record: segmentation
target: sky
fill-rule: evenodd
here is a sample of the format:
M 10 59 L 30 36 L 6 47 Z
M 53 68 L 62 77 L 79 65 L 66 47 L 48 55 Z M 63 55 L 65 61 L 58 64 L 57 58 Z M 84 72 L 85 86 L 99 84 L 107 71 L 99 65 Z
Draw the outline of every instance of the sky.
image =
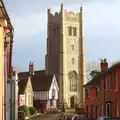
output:
M 93 61 L 99 61 L 100 59 L 107 58 L 110 64 L 111 63 L 120 60 L 120 13 L 119 15 L 120 7 L 120 0 L 33 0 L 4 0 L 6 8 L 11 19 L 11 21 L 15 30 L 14 35 L 13 59 L 13 67 L 28 70 L 29 64 L 31 60 L 34 64 L 36 70 L 45 68 L 45 59 L 46 49 L 47 27 L 47 10 L 48 8 L 52 8 L 53 13 L 57 11 L 58 13 L 60 10 L 60 4 L 62 3 L 64 4 L 64 8 L 68 11 L 73 11 L 77 13 L 80 11 L 81 4 L 83 6 L 83 10 L 84 38 L 84 42 L 85 50 L 86 62 Z

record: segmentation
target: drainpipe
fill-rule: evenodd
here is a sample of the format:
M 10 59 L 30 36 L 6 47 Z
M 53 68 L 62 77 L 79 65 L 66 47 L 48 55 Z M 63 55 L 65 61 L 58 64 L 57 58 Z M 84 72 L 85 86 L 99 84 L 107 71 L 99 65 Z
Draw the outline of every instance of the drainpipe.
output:
M 9 79 L 10 87 L 10 120 L 17 120 L 18 114 L 17 116 L 18 112 L 18 103 L 17 98 L 18 100 L 18 94 L 17 96 L 18 92 L 18 79 L 17 81 L 16 76 L 12 76 L 12 77 L 13 78 Z

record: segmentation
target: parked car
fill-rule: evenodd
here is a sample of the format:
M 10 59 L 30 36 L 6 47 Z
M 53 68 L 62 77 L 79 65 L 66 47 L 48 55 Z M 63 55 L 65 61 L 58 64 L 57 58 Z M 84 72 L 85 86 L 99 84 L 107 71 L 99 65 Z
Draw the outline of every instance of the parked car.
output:
M 83 115 L 74 115 L 71 120 L 89 120 L 89 118 Z
M 71 120 L 74 115 L 72 114 L 62 114 L 56 118 L 58 119 L 56 120 Z
M 108 117 L 110 118 L 105 118 L 102 120 L 120 120 L 120 117 L 113 117 L 115 118 Z

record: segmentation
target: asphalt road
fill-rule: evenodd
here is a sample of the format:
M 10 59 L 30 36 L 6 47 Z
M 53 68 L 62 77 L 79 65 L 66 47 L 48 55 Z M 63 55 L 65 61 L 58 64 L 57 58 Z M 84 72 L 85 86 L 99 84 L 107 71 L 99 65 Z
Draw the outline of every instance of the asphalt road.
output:
M 57 116 L 58 116 L 62 113 L 55 113 L 57 114 L 53 113 L 55 114 L 48 114 L 38 115 L 29 119 L 30 120 L 57 120 Z

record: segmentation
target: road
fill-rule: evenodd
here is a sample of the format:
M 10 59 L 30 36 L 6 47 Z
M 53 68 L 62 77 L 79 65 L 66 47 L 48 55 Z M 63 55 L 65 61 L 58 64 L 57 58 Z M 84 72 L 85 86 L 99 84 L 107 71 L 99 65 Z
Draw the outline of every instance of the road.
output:
M 57 116 L 58 116 L 63 113 L 50 113 L 48 114 L 38 115 L 29 119 L 30 120 L 57 120 Z M 76 113 L 70 112 L 65 112 L 68 114 L 74 114 Z
M 62 113 L 57 113 L 55 114 L 49 114 L 39 115 L 31 118 L 28 120 L 57 120 L 57 116 L 58 116 Z

